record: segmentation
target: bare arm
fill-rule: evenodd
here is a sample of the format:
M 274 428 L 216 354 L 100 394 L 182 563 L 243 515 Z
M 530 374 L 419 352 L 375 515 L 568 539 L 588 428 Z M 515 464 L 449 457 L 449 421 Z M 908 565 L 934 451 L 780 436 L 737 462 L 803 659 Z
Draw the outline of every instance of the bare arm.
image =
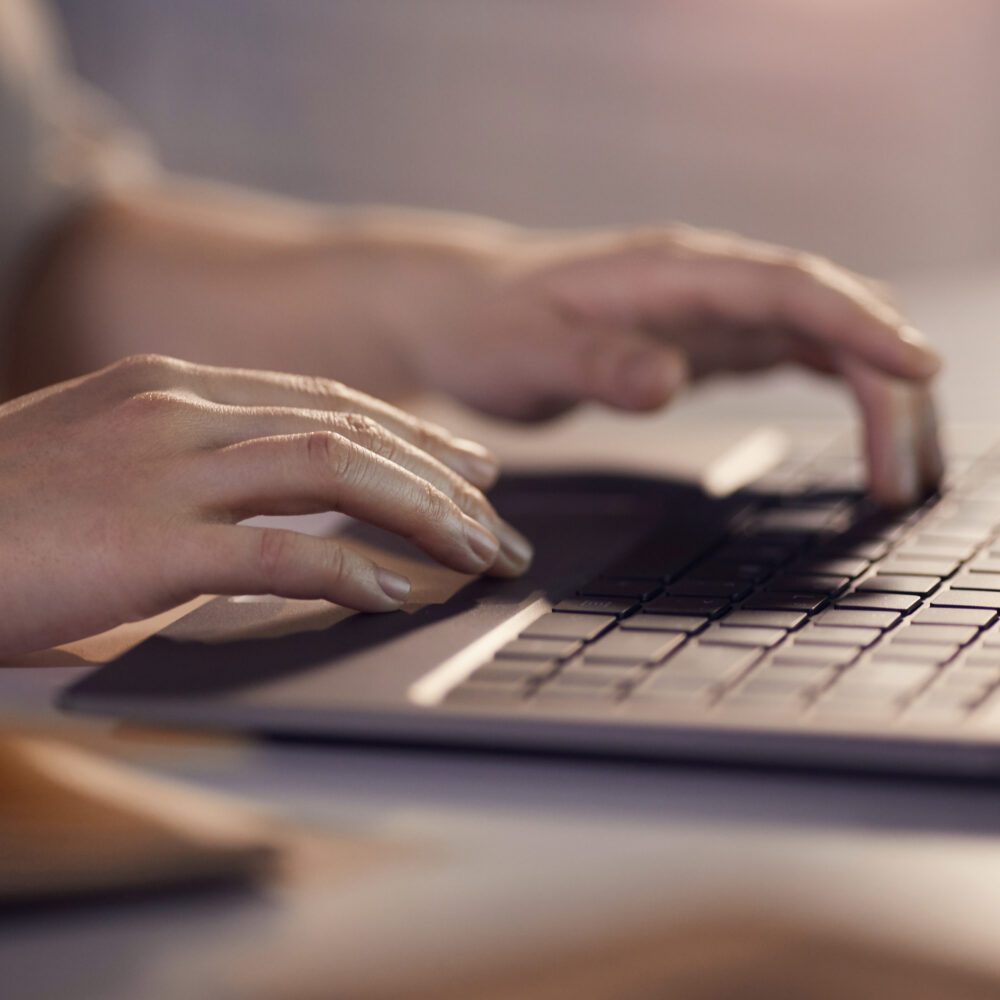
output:
M 941 469 L 928 384 L 940 362 L 872 282 L 821 258 L 720 233 L 678 226 L 580 233 L 536 232 L 485 219 L 385 209 L 339 212 L 212 186 L 167 183 L 96 201 L 58 234 L 25 288 L 16 329 L 11 390 L 22 391 L 99 367 L 131 354 L 157 351 L 204 363 L 290 371 L 342 379 L 376 395 L 397 398 L 426 388 L 442 391 L 489 412 L 517 419 L 545 417 L 587 399 L 630 410 L 652 410 L 667 404 L 685 385 L 722 373 L 745 373 L 790 363 L 845 380 L 862 413 L 873 494 L 888 504 L 906 503 L 937 482 Z
M 6 389 L 9 396 L 83 373 L 131 354 L 165 350 L 194 361 L 333 376 L 383 396 L 399 396 L 417 388 L 408 353 L 400 342 L 419 310 L 422 322 L 430 322 L 435 310 L 451 306 L 473 279 L 507 227 L 492 221 L 396 211 L 337 212 L 219 185 L 188 182 L 153 185 L 98 199 L 65 221 L 35 257 L 15 313 L 13 349 Z

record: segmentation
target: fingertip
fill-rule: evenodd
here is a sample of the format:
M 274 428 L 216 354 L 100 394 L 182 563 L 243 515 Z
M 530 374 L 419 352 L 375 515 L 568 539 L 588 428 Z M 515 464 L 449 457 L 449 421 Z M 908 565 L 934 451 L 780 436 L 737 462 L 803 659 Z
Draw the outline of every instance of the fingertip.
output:
M 500 460 L 492 451 L 469 439 L 459 438 L 452 441 L 455 454 L 456 471 L 463 475 L 467 480 L 481 490 L 489 489 L 496 483 L 500 473 Z
M 501 523 L 497 531 L 497 536 L 500 542 L 500 549 L 497 559 L 489 571 L 494 577 L 514 578 L 523 575 L 531 565 L 534 555 L 534 550 L 530 541 L 509 524 Z
M 630 354 L 620 363 L 616 376 L 616 402 L 625 409 L 640 411 L 655 409 L 667 403 L 687 381 L 688 373 L 686 362 L 680 353 L 669 349 L 652 349 L 646 348 Z
M 897 329 L 898 337 L 903 349 L 904 356 L 903 361 L 912 376 L 921 379 L 928 379 L 938 374 L 943 364 L 943 359 L 931 346 L 928 340 L 918 329 L 911 325 L 905 324 Z
M 390 600 L 395 608 L 403 604 L 408 598 L 412 589 L 410 581 L 404 576 L 384 567 L 377 567 L 375 573 L 376 581 L 383 594 Z

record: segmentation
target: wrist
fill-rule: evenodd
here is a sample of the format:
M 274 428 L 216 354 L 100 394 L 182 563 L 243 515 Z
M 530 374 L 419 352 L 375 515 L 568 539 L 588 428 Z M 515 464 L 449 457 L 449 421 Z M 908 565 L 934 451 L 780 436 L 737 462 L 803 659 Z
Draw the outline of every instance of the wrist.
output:
M 485 297 L 501 279 L 512 257 L 520 230 L 494 220 L 445 214 L 375 209 L 337 213 L 326 242 L 329 313 L 349 337 L 366 337 L 380 349 L 382 372 L 399 393 L 434 388 L 433 358 L 453 342 L 466 323 L 470 306 Z

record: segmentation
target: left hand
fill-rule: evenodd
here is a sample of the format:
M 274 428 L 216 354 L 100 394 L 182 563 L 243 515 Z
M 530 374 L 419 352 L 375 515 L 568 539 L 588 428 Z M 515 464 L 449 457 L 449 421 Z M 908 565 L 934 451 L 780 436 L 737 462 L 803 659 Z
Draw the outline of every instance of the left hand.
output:
M 495 239 L 495 252 L 476 255 L 481 264 L 452 286 L 450 308 L 433 308 L 433 319 L 411 333 L 411 363 L 421 382 L 488 412 L 522 420 L 550 416 L 588 399 L 631 411 L 655 410 L 667 404 L 684 386 L 716 373 L 758 371 L 791 362 L 846 381 L 863 414 L 870 485 L 874 498 L 892 507 L 912 502 L 937 484 L 942 467 L 928 382 L 940 368 L 939 358 L 887 300 L 878 285 L 822 258 L 721 233 L 682 227 L 582 234 L 537 234 L 514 230 Z

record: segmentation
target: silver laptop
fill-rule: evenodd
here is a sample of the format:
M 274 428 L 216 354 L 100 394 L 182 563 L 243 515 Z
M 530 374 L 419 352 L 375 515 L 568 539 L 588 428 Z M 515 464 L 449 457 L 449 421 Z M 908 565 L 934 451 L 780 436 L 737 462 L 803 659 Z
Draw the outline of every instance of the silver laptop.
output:
M 860 464 L 846 444 L 794 455 L 762 479 L 723 498 L 689 485 L 630 475 L 525 474 L 507 477 L 494 492 L 497 507 L 537 543 L 537 561 L 528 577 L 514 581 L 476 581 L 445 602 L 408 613 L 351 616 L 326 629 L 219 642 L 158 635 L 77 683 L 63 698 L 67 708 L 146 721 L 299 737 L 489 749 L 941 774 L 1000 775 L 1000 443 L 974 435 L 957 440 L 945 489 L 915 509 L 893 516 L 872 508 L 859 488 Z

